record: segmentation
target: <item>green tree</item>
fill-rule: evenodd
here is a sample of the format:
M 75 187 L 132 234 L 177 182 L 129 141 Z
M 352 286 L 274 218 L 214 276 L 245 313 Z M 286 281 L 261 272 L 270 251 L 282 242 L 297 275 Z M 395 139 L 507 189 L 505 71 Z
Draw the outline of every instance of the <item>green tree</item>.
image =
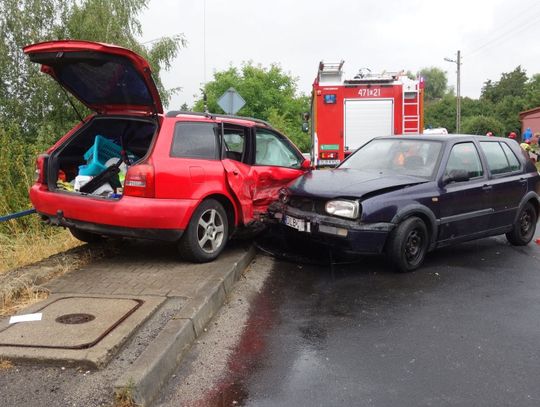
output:
M 163 38 L 153 43 L 151 47 L 146 47 L 135 39 L 142 34 L 138 15 L 147 5 L 149 0 L 3 0 L 0 4 L 0 33 L 4 41 L 0 45 L 0 69 L 2 73 L 0 84 L 0 120 L 6 123 L 16 120 L 21 126 L 21 136 L 30 142 L 38 140 L 45 145 L 49 144 L 73 125 L 77 118 L 59 86 L 49 77 L 39 72 L 39 67 L 29 61 L 21 49 L 26 45 L 43 41 L 67 38 L 113 43 L 133 49 L 148 59 L 152 67 L 164 104 L 167 104 L 171 91 L 165 91 L 159 79 L 160 70 L 168 67 L 184 42 L 183 37 Z M 79 109 L 84 110 L 79 103 Z
M 534 74 L 525 85 L 524 99 L 525 97 L 525 110 L 533 108 L 540 106 L 540 74 Z
M 502 74 L 500 80 L 496 82 L 489 80 L 486 81 L 481 91 L 481 99 L 487 100 L 493 103 L 499 103 L 506 97 L 521 97 L 523 96 L 528 79 L 525 71 L 519 66 L 511 72 Z
M 469 134 L 484 135 L 488 132 L 492 132 L 494 136 L 504 136 L 504 125 L 501 121 L 494 117 L 490 116 L 484 116 L 479 115 L 475 116 L 471 116 L 464 119 L 462 125 L 462 133 Z
M 456 99 L 452 94 L 447 94 L 441 99 L 430 103 L 426 103 L 424 110 L 425 116 L 424 121 L 426 128 L 434 128 L 443 127 L 447 129 L 450 133 L 455 132 L 456 126 Z
M 148 60 L 152 67 L 154 78 L 161 91 L 163 103 L 167 104 L 171 91 L 165 91 L 159 78 L 161 70 L 168 68 L 184 42 L 183 37 L 162 38 L 147 46 L 136 41 L 142 33 L 138 15 L 146 6 L 149 0 L 3 0 L 0 3 L 0 34 L 3 40 L 0 44 L 0 70 L 2 74 L 0 81 L 0 148 L 0 214 L 24 209 L 28 204 L 28 187 L 32 181 L 33 165 L 37 153 L 48 147 L 69 129 L 78 119 L 60 87 L 49 76 L 39 72 L 39 66 L 30 62 L 21 49 L 25 46 L 37 42 L 69 38 L 105 42 L 127 47 L 136 51 Z M 75 100 L 75 104 L 84 112 L 85 108 Z M 20 220 L 20 224 L 28 223 L 27 219 Z
M 302 119 L 302 112 L 309 111 L 310 98 L 304 95 L 298 95 L 297 84 L 298 79 L 284 72 L 278 64 L 272 64 L 268 68 L 248 62 L 243 64 L 240 68 L 234 67 L 214 73 L 214 79 L 206 84 L 205 88 L 209 112 L 223 112 L 217 103 L 220 96 L 231 87 L 235 88 L 247 103 L 237 114 L 257 118 L 268 121 L 288 136 L 304 151 L 308 151 L 310 143 L 309 136 L 301 131 Z M 202 98 L 194 104 L 193 111 L 204 111 L 204 102 Z
M 439 100 L 447 93 L 448 83 L 446 72 L 436 67 L 430 67 L 428 68 L 423 68 L 418 72 L 418 76 L 424 78 L 424 97 L 427 103 L 432 101 Z

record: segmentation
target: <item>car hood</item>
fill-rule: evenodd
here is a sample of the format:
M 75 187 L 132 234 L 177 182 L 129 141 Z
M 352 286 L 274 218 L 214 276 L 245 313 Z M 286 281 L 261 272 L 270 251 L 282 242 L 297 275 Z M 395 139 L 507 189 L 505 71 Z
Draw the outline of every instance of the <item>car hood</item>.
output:
M 347 169 L 338 169 L 329 170 L 316 170 L 302 176 L 289 186 L 290 192 L 295 195 L 324 197 L 322 198 L 350 197 L 361 198 L 368 194 L 387 192 L 387 191 L 427 182 L 428 180 L 418 177 L 406 175 L 402 175 L 391 172 L 371 171 Z
M 152 78 L 149 64 L 145 59 L 132 51 L 118 46 L 87 41 L 71 40 L 60 40 L 39 43 L 27 46 L 22 50 L 28 55 L 30 60 L 41 65 L 42 72 L 49 74 L 63 87 L 91 109 L 99 113 L 114 113 L 130 111 L 152 114 L 163 113 L 163 109 L 157 88 Z

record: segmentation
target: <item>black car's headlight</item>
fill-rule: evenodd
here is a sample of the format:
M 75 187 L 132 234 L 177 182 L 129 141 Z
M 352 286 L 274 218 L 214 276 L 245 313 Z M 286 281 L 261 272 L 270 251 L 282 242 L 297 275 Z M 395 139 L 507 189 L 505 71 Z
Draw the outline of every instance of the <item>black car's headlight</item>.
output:
M 358 218 L 360 213 L 360 205 L 358 201 L 343 200 L 332 200 L 327 202 L 325 206 L 326 212 L 331 215 L 336 216 L 354 219 Z

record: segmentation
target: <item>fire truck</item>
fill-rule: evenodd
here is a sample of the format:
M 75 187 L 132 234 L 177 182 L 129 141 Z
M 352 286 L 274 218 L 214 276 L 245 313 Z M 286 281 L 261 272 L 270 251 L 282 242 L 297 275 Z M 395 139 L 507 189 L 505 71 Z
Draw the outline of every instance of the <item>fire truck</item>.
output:
M 374 137 L 388 135 L 419 134 L 423 128 L 423 79 L 411 79 L 402 73 L 392 73 L 372 74 L 368 69 L 364 69 L 351 79 L 344 79 L 343 62 L 332 63 L 320 61 L 318 73 L 313 85 L 312 100 L 312 123 L 311 127 L 312 139 L 312 161 L 316 167 L 333 166 L 337 165 L 348 155 Z

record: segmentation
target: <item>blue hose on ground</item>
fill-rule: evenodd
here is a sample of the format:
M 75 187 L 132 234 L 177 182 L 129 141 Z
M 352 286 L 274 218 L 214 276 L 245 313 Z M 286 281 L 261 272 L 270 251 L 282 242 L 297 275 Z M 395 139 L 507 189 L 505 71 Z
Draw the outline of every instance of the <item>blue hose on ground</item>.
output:
M 35 213 L 36 213 L 36 211 L 33 207 L 32 209 L 27 210 L 7 215 L 3 216 L 0 216 L 0 222 L 3 222 L 22 217 Z

